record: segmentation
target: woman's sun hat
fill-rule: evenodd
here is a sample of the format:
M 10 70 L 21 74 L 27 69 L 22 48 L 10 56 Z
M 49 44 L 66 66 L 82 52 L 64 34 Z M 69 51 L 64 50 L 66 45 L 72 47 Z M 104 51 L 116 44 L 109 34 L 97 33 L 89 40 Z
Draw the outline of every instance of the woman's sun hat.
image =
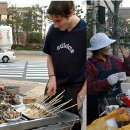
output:
M 87 49 L 93 51 L 95 50 L 98 50 L 102 48 L 106 47 L 115 42 L 117 40 L 111 39 L 104 33 L 99 33 L 95 34 L 90 40 L 90 43 L 91 47 Z

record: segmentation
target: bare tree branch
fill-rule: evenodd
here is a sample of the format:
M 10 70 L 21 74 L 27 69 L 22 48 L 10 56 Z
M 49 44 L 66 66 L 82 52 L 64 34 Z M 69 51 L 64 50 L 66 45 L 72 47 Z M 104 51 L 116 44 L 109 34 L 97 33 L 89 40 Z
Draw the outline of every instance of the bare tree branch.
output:
M 114 14 L 113 13 L 106 0 L 104 0 L 104 2 L 109 10 L 114 17 Z

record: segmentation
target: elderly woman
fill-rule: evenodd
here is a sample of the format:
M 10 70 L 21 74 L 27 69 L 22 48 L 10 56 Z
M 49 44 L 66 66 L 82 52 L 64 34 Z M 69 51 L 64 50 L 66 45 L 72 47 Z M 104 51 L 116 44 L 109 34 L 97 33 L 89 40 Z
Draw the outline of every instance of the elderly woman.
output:
M 98 106 L 98 99 L 102 99 L 105 97 L 114 97 L 120 93 L 122 92 L 121 87 L 121 82 L 117 74 L 116 73 L 122 72 L 126 72 L 127 75 L 130 75 L 130 56 L 128 50 L 127 51 L 124 47 L 120 47 L 121 52 L 124 58 L 124 62 L 119 58 L 113 55 L 110 55 L 109 51 L 110 47 L 110 44 L 114 43 L 116 40 L 111 39 L 104 33 L 98 33 L 94 35 L 90 40 L 91 47 L 89 48 L 88 49 L 92 51 L 92 57 L 88 59 L 87 64 L 87 124 L 88 126 L 91 122 L 99 117 Z

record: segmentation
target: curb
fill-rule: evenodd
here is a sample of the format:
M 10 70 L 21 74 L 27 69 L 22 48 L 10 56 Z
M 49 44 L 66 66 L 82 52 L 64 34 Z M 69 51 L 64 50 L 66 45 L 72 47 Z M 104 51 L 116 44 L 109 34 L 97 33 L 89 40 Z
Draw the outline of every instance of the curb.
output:
M 19 51 L 14 51 L 16 55 L 40 55 L 42 56 L 47 55 L 41 51 L 29 51 L 21 50 Z

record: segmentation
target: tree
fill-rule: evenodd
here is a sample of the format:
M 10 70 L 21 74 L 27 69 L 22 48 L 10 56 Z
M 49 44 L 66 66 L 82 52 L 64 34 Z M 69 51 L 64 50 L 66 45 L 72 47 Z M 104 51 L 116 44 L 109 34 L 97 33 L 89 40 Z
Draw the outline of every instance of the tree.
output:
M 38 32 L 34 32 L 36 33 L 30 33 L 27 38 L 27 41 L 30 43 L 34 43 L 39 44 L 37 43 L 42 43 L 42 34 Z
M 87 18 L 86 16 L 87 20 L 86 19 L 87 23 L 87 32 L 86 30 L 87 34 L 87 46 L 88 48 L 90 44 L 89 43 L 91 36 L 92 38 L 93 32 L 92 27 L 93 25 L 92 24 L 93 20 L 92 15 L 93 12 L 91 11 L 93 11 L 91 7 L 89 8 L 87 8 Z
M 80 19 L 81 17 L 81 16 L 83 12 L 83 11 L 80 5 L 76 5 L 75 8 L 76 14 Z
M 43 15 L 43 40 L 45 40 L 46 34 L 46 29 L 47 23 L 50 23 L 50 21 L 49 17 L 46 13 L 47 6 L 43 6 L 41 11 Z
M 120 32 L 119 25 L 119 6 L 122 1 L 123 0 L 120 0 L 116 1 L 112 0 L 112 2 L 114 6 L 113 20 L 113 29 L 112 27 L 113 34 L 113 38 L 117 40 L 116 43 L 113 44 L 113 54 L 117 56 L 119 55 L 118 49 L 119 47 L 119 41 L 120 37 L 119 30 Z
M 11 26 L 12 28 L 13 36 L 13 40 L 16 42 L 14 43 L 19 43 L 19 39 L 20 35 L 19 37 L 19 32 L 21 24 L 21 22 L 22 22 L 18 12 L 17 11 L 17 7 L 16 7 L 12 5 L 12 6 L 8 8 L 8 14 L 9 18 L 6 20 L 6 24 Z
M 114 1 L 116 0 L 111 0 L 112 3 L 114 7 L 114 11 L 112 11 L 108 4 L 106 0 L 104 0 L 104 2 L 106 5 L 108 9 L 108 15 L 109 13 L 108 18 L 109 23 L 111 19 L 112 22 L 110 23 L 112 24 L 110 29 L 110 27 L 106 28 L 106 25 L 101 25 L 96 18 L 96 21 L 95 21 L 98 28 L 97 30 L 101 30 L 101 28 L 104 32 L 108 32 L 112 38 L 117 40 L 116 43 L 113 44 L 113 54 L 118 56 L 119 55 L 118 52 L 119 40 L 121 36 L 120 32 L 122 28 L 120 28 L 120 24 L 119 11 L 119 6 L 122 1 L 123 0 Z M 92 11 L 92 8 L 90 8 L 91 11 L 87 11 L 87 16 L 89 19 L 87 21 L 88 25 L 86 26 L 91 30 L 92 23 L 94 20 L 91 15 Z M 86 34 L 89 34 L 88 29 L 87 31 L 88 33 Z M 90 17 L 88 17 L 89 15 Z M 88 39 L 90 39 L 89 37 Z

